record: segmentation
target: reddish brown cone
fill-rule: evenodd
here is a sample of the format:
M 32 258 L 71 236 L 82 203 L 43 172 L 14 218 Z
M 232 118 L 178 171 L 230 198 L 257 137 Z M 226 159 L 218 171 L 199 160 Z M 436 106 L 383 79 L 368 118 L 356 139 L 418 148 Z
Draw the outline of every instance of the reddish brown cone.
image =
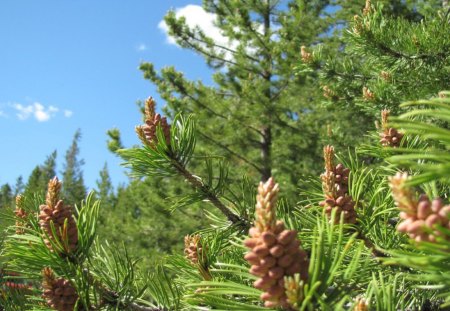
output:
M 61 311 L 73 311 L 78 298 L 76 290 L 73 286 L 68 280 L 61 278 L 56 279 L 53 271 L 49 268 L 44 268 L 42 274 L 43 272 L 43 281 L 42 285 L 43 289 L 43 297 L 48 305 L 56 310 Z
M 59 195 L 61 184 L 56 177 L 49 181 L 45 205 L 40 205 L 39 223 L 42 230 L 46 233 L 45 242 L 49 249 L 53 250 L 52 242 L 55 244 L 61 244 L 63 247 L 66 254 L 73 252 L 77 249 L 78 241 L 78 232 L 71 206 L 64 205 L 63 200 L 59 200 Z M 52 222 L 55 230 L 56 236 L 53 235 L 52 228 Z
M 245 255 L 245 258 L 251 265 L 250 273 L 259 277 L 254 283 L 254 287 L 264 291 L 261 295 L 261 299 L 265 301 L 265 307 L 280 307 L 288 308 L 289 305 L 285 291 L 284 277 L 299 274 L 302 280 L 306 280 L 308 276 L 308 261 L 306 252 L 302 250 L 295 230 L 286 230 L 283 221 L 276 221 L 275 215 L 276 201 L 279 188 L 271 178 L 265 183 L 261 182 L 258 188 L 255 225 L 249 231 L 250 236 L 244 243 L 251 251 Z

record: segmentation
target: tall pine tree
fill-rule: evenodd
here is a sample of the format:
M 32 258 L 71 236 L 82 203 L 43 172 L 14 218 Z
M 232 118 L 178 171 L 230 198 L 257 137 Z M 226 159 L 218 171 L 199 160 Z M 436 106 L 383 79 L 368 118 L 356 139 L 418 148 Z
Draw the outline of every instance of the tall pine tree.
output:
M 85 198 L 87 190 L 84 184 L 83 174 L 82 169 L 82 165 L 84 164 L 84 160 L 78 158 L 79 154 L 79 144 L 81 137 L 81 131 L 77 130 L 73 138 L 72 143 L 66 153 L 65 157 L 65 161 L 64 168 L 62 172 L 63 180 L 63 196 L 66 200 L 72 204 L 79 204 L 79 202 Z
M 179 17 L 173 10 L 164 18 L 170 33 L 180 46 L 197 52 L 215 72 L 213 76 L 214 86 L 206 85 L 200 81 L 190 81 L 173 67 L 164 68 L 158 73 L 150 62 L 140 65 L 145 77 L 155 83 L 162 98 L 167 102 L 166 113 L 173 117 L 176 112 L 195 113 L 198 120 L 199 144 L 205 153 L 217 148 L 238 167 L 254 178 L 264 180 L 275 173 L 284 181 L 296 182 L 300 172 L 311 172 L 319 169 L 319 164 L 311 159 L 319 153 L 321 134 L 325 133 L 326 124 L 312 121 L 319 113 L 320 93 L 312 87 L 314 81 L 296 76 L 292 70 L 300 52 L 300 46 L 321 42 L 330 42 L 329 49 L 333 50 L 332 38 L 326 35 L 334 20 L 325 17 L 330 1 L 294 1 L 284 2 L 267 0 L 263 1 L 203 1 L 204 10 L 215 17 L 215 25 L 230 44 L 222 44 L 207 36 L 200 28 L 190 28 L 183 17 Z

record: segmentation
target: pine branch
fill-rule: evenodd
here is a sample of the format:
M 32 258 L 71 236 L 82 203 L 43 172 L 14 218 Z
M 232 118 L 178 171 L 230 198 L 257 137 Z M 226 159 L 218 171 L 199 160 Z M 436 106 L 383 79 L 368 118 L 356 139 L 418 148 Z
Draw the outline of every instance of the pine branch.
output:
M 232 155 L 240 159 L 251 166 L 255 168 L 258 172 L 262 173 L 262 169 L 258 166 L 249 160 L 231 149 L 225 145 L 217 141 L 205 134 L 201 132 L 199 132 L 199 136 L 200 135 L 213 143 L 217 145 L 228 152 Z
M 218 209 L 225 215 L 230 222 L 234 224 L 242 227 L 247 230 L 249 228 L 249 224 L 245 220 L 240 218 L 239 216 L 235 214 L 227 207 L 222 203 L 218 197 L 208 186 L 204 184 L 199 180 L 180 163 L 173 155 L 169 155 L 172 164 L 175 169 L 191 184 L 193 188 L 199 191 Z

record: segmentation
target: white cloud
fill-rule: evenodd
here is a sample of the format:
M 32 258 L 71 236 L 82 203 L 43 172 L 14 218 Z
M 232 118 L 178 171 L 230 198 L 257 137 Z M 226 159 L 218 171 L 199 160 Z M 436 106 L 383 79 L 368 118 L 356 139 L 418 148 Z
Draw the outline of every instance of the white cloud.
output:
M 69 110 L 64 110 L 64 115 L 66 118 L 70 118 L 73 114 L 73 111 Z
M 180 8 L 175 9 L 175 14 L 177 18 L 185 17 L 187 25 L 191 28 L 199 27 L 205 34 L 207 36 L 211 38 L 218 44 L 230 48 L 236 47 L 237 43 L 235 42 L 230 42 L 227 37 L 223 36 L 220 29 L 215 25 L 216 14 L 207 12 L 200 6 L 190 4 Z M 174 38 L 168 35 L 168 27 L 164 20 L 163 20 L 158 24 L 158 28 L 162 30 L 166 34 L 168 43 L 176 45 L 176 42 Z
M 4 111 L 0 110 L 0 117 L 7 117 L 7 116 Z
M 59 110 L 57 107 L 51 105 L 46 107 L 40 103 L 36 102 L 32 104 L 25 106 L 21 104 L 16 103 L 11 105 L 16 111 L 16 115 L 19 120 L 25 120 L 33 116 L 38 122 L 45 122 L 49 120 L 56 115 Z
M 147 50 L 149 48 L 145 45 L 147 44 L 141 43 L 140 44 L 136 46 L 136 50 L 139 52 L 142 52 Z

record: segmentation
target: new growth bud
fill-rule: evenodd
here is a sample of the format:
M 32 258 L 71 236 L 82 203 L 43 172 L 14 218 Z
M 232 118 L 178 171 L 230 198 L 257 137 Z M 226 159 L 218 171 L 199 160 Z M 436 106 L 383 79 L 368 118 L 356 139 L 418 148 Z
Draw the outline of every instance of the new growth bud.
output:
M 16 223 L 15 225 L 17 234 L 24 234 L 24 227 L 26 227 L 27 226 L 26 219 L 28 215 L 24 209 L 23 210 L 24 201 L 24 197 L 21 195 L 17 195 L 15 200 L 16 204 L 15 212 L 16 218 Z
M 157 130 L 158 127 L 161 127 L 164 138 L 167 145 L 170 145 L 170 126 L 167 121 L 166 117 L 163 117 L 155 112 L 155 102 L 152 97 L 151 97 L 146 100 L 145 105 L 145 124 L 136 127 L 135 130 L 142 143 L 148 146 L 153 149 L 155 149 L 158 143 Z
M 369 15 L 372 11 L 371 4 L 371 0 L 366 0 L 365 6 L 363 10 L 363 15 L 365 16 Z
M 43 268 L 43 283 L 42 281 L 43 292 L 42 296 L 45 300 L 48 305 L 52 308 L 59 311 L 73 311 L 78 298 L 76 290 L 70 282 L 63 278 L 58 278 L 57 280 L 51 268 Z
M 435 227 L 439 226 L 450 230 L 450 205 L 444 205 L 441 199 L 437 198 L 432 201 L 426 195 L 422 194 L 417 200 L 414 192 L 405 184 L 409 178 L 406 173 L 397 173 L 395 176 L 390 178 L 390 185 L 396 206 L 401 210 L 400 215 L 401 221 L 398 226 L 397 230 L 408 234 L 410 238 L 419 241 L 435 242 L 438 236 L 443 236 L 443 233 Z
M 251 250 L 244 257 L 251 265 L 250 273 L 259 277 L 254 283 L 254 287 L 263 291 L 260 298 L 265 302 L 265 306 L 272 308 L 278 307 L 289 308 L 290 304 L 285 289 L 285 284 L 284 277 L 298 274 L 300 280 L 306 280 L 308 276 L 308 261 L 306 252 L 300 248 L 300 242 L 297 238 L 297 231 L 286 229 L 283 222 L 276 220 L 276 203 L 279 187 L 271 177 L 266 183 L 259 183 L 256 208 L 255 226 L 250 229 L 249 233 L 250 237 L 246 239 L 244 245 Z
M 46 197 L 46 204 L 40 206 L 39 220 L 39 224 L 45 235 L 44 240 L 47 246 L 50 250 L 54 251 L 52 244 L 58 244 L 62 245 L 65 255 L 76 251 L 78 244 L 78 231 L 73 214 L 72 207 L 64 204 L 63 200 L 59 199 L 61 184 L 56 176 L 53 179 L 49 181 L 47 194 Z M 54 234 L 52 228 L 52 224 L 54 228 Z

